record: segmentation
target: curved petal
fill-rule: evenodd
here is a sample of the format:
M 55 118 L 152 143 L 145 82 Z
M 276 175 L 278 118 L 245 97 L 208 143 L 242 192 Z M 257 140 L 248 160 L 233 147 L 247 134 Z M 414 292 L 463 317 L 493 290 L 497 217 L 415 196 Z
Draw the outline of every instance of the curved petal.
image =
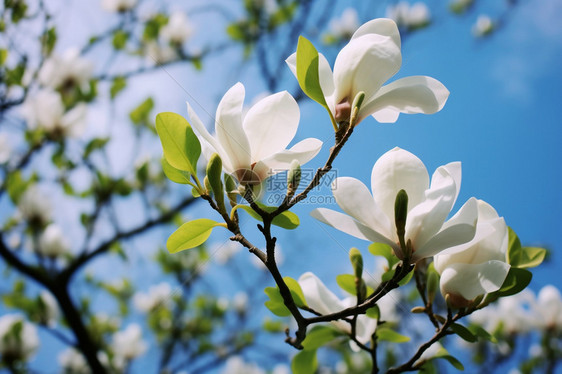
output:
M 296 52 L 292 54 L 285 60 L 285 61 L 291 71 L 295 77 L 296 78 L 297 78 L 296 65 Z
M 382 233 L 387 237 L 398 240 L 390 222 L 388 218 L 380 209 L 375 202 L 368 188 L 360 181 L 354 178 L 348 177 L 340 177 L 335 180 L 332 185 L 333 194 L 338 204 L 342 210 L 364 225 L 380 233 Z
M 243 128 L 249 142 L 252 155 L 251 164 L 255 163 L 285 149 L 294 137 L 298 127 L 300 116 L 300 111 L 298 105 L 295 100 L 286 90 L 266 97 L 251 107 L 246 116 L 243 123 Z
M 392 222 L 394 222 L 394 207 L 396 196 L 401 189 L 406 190 L 409 200 L 408 207 L 414 207 L 424 200 L 424 195 L 425 191 L 429 186 L 429 176 L 426 168 L 421 160 L 411 153 L 397 147 L 383 154 L 373 167 L 371 178 L 371 186 L 374 199 L 376 203 Z
M 452 205 L 454 205 L 459 194 L 461 186 L 462 174 L 462 166 L 461 162 L 452 162 L 442 166 L 447 172 L 449 176 L 453 178 L 455 184 L 456 190 L 455 197 Z M 436 177 L 439 177 L 434 173 L 432 180 L 432 185 Z
M 323 283 L 316 275 L 310 272 L 302 274 L 298 281 L 298 282 L 302 289 L 307 305 L 316 311 L 322 314 L 330 314 L 345 309 L 345 307 L 340 299 L 331 291 Z
M 406 238 L 412 240 L 415 250 L 421 247 L 435 235 L 442 227 L 452 208 L 456 194 L 456 188 L 454 180 L 445 167 L 441 166 L 434 173 L 432 179 L 431 186 L 425 193 L 425 200 L 421 203 L 410 210 L 408 214 L 406 226 Z
M 361 120 L 368 116 L 379 112 L 383 109 L 391 110 L 397 112 L 412 114 L 417 113 L 433 114 L 441 110 L 448 98 L 449 92 L 443 84 L 433 78 L 425 76 L 412 76 L 397 80 L 383 87 L 369 100 L 362 107 L 359 116 Z M 379 118 L 384 122 L 385 116 L 376 115 L 375 119 Z M 389 115 L 388 120 L 393 119 Z
M 264 175 L 273 175 L 285 170 L 288 170 L 293 160 L 297 160 L 301 166 L 305 164 L 317 155 L 321 148 L 323 143 L 319 140 L 314 138 L 306 138 L 289 149 L 274 154 L 255 165 L 254 170 L 260 177 Z
M 365 91 L 366 99 L 368 100 L 375 95 L 385 81 L 391 77 L 399 70 L 401 63 L 401 56 L 400 49 L 390 37 L 376 34 L 367 34 L 353 39 L 341 50 L 336 59 L 334 67 L 334 82 L 336 89 L 334 96 L 336 104 L 345 101 L 351 102 L 356 94 L 361 91 Z
M 216 116 L 215 129 L 217 139 L 224 150 L 226 155 L 231 162 L 233 169 L 249 169 L 251 162 L 251 149 L 242 125 L 242 113 L 245 91 L 244 86 L 240 83 L 238 83 L 228 90 L 219 103 Z
M 226 154 L 224 150 L 218 141 L 209 133 L 207 129 L 189 103 L 186 103 L 189 118 L 189 122 L 192 127 L 195 131 L 213 150 L 210 154 L 206 151 L 209 156 L 214 152 L 217 152 L 221 157 L 224 169 L 231 173 L 233 171 L 229 157 Z
M 480 264 L 453 264 L 446 268 L 441 275 L 440 282 L 441 291 L 443 295 L 450 294 L 462 296 L 465 300 L 472 300 L 478 296 L 488 293 L 497 291 L 502 285 L 510 269 L 510 265 L 502 261 L 493 260 Z
M 390 108 L 384 108 L 379 110 L 372 114 L 373 117 L 377 122 L 382 123 L 392 123 L 396 122 L 398 118 L 400 113 Z M 361 118 L 361 112 L 359 117 Z M 366 114 L 365 117 L 367 116 Z
M 413 256 L 415 260 L 428 257 L 434 256 L 438 253 L 444 250 L 470 241 L 475 235 L 478 217 L 477 202 L 475 198 L 470 198 L 453 217 L 443 224 L 440 231 L 426 242 L 424 245 L 416 249 Z
M 351 39 L 359 38 L 364 35 L 371 34 L 375 34 L 387 36 L 391 38 L 396 45 L 400 48 L 401 44 L 400 34 L 397 26 L 395 21 L 391 19 L 387 18 L 377 18 L 379 19 L 374 19 L 364 24 L 357 29 L 353 35 Z
M 312 217 L 341 231 L 360 239 L 375 242 L 385 243 L 390 245 L 394 248 L 397 248 L 397 244 L 380 232 L 379 233 L 362 224 L 345 214 L 332 210 L 324 208 L 317 208 L 310 213 Z

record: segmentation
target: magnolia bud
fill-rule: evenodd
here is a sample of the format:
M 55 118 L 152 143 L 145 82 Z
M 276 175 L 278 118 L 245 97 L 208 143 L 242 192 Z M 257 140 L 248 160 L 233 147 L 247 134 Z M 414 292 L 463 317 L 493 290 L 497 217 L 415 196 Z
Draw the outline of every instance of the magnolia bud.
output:
M 209 180 L 207 176 L 205 176 L 204 181 L 204 186 L 206 191 L 204 191 L 208 194 L 211 190 L 212 192 L 212 190 Z
M 363 268 L 363 261 L 361 253 L 357 248 L 351 248 L 350 252 L 349 253 L 349 257 L 354 270 L 355 277 L 359 280 L 362 276 Z
M 398 193 L 396 197 L 394 211 L 395 209 L 395 223 L 398 237 L 400 242 L 401 248 L 404 253 L 404 257 L 407 258 L 411 255 L 406 247 L 405 238 L 404 239 L 405 232 L 405 228 L 408 210 L 408 196 L 405 190 L 401 189 Z
M 295 193 L 300 183 L 301 175 L 301 170 L 299 162 L 297 160 L 293 160 L 290 166 L 287 176 L 287 195 L 290 199 Z
M 222 161 L 218 154 L 214 153 L 211 157 L 207 166 L 206 172 L 208 180 L 215 198 L 218 207 L 221 212 L 225 212 L 224 199 L 224 194 L 223 185 L 221 180 L 222 166 Z
M 227 196 L 229 199 L 230 204 L 233 208 L 237 203 L 237 195 L 236 191 L 237 191 L 236 185 L 233 177 L 229 174 L 224 173 L 224 185 L 226 190 Z

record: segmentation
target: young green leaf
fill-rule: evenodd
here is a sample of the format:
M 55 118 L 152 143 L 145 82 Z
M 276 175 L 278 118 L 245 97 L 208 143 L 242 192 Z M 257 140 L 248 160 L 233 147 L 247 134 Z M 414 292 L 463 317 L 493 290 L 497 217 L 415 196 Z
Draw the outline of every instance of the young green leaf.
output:
M 381 341 L 386 341 L 394 343 L 402 343 L 410 341 L 410 337 L 402 335 L 395 331 L 389 328 L 385 327 L 381 327 L 376 330 L 376 335 L 378 340 Z
M 286 229 L 290 230 L 294 229 L 299 226 L 300 222 L 298 216 L 294 213 L 289 211 L 285 211 L 273 219 L 272 224 L 280 227 Z M 245 211 L 258 221 L 262 221 L 261 216 L 250 207 L 251 206 L 238 204 L 232 209 L 242 209 Z M 264 204 L 257 203 L 260 208 L 267 212 L 273 212 L 277 207 L 271 207 L 263 205 Z
M 176 183 L 181 184 L 188 184 L 194 186 L 190 180 L 190 173 L 185 171 L 180 170 L 175 168 L 169 164 L 165 157 L 162 157 L 161 162 L 164 172 L 167 178 Z
M 302 350 L 294 356 L 291 364 L 292 374 L 308 374 L 315 373 L 317 369 L 318 363 L 316 356 L 316 350 Z
M 455 323 L 450 326 L 450 327 L 453 332 L 466 341 L 473 343 L 477 341 L 477 336 L 474 335 L 469 329 L 462 325 Z
M 304 93 L 312 99 L 322 105 L 327 107 L 324 95 L 319 80 L 319 56 L 317 51 L 313 44 L 304 37 L 300 36 L 297 47 L 296 58 L 296 62 L 297 78 L 300 86 Z
M 306 338 L 302 343 L 304 350 L 315 350 L 328 343 L 334 340 L 336 337 L 341 336 L 340 332 L 328 326 L 317 325 L 307 332 Z
M 510 296 L 518 293 L 524 289 L 530 282 L 532 278 L 532 273 L 528 270 L 511 267 L 505 280 L 501 288 L 495 294 L 500 297 Z
M 369 245 L 368 249 L 370 253 L 376 256 L 381 256 L 387 259 L 388 264 L 391 269 L 395 264 L 399 262 L 398 257 L 394 253 L 392 247 L 387 244 L 381 243 L 373 243 Z
M 226 212 L 224 201 L 224 191 L 223 184 L 221 179 L 222 169 L 222 161 L 220 157 L 216 152 L 211 157 L 207 166 L 206 172 L 208 180 L 216 202 L 221 212 Z
M 207 240 L 211 233 L 214 227 L 221 225 L 222 224 L 209 219 L 202 218 L 187 222 L 178 228 L 175 232 L 171 234 L 167 241 L 167 248 L 170 253 L 176 253 L 181 251 L 199 246 Z
M 530 247 L 522 247 L 519 238 L 511 228 L 508 228 L 509 232 L 508 261 L 510 265 L 519 268 L 529 268 L 538 266 L 543 262 L 546 255 L 546 251 L 544 248 Z
M 197 169 L 197 164 L 201 151 L 201 147 L 200 143 L 186 119 L 178 114 L 167 112 L 157 114 L 156 121 L 156 129 L 161 141 L 165 158 L 174 168 L 189 172 L 193 175 L 196 175 Z
M 281 317 L 285 317 L 291 315 L 290 311 L 288 309 L 285 305 L 282 297 L 277 287 L 268 287 L 264 290 L 267 295 L 270 299 L 263 304 L 274 314 Z
M 296 305 L 299 307 L 306 306 L 306 300 L 304 296 L 304 294 L 300 285 L 296 280 L 288 276 L 287 276 L 283 278 L 287 286 L 291 292 L 291 293 Z

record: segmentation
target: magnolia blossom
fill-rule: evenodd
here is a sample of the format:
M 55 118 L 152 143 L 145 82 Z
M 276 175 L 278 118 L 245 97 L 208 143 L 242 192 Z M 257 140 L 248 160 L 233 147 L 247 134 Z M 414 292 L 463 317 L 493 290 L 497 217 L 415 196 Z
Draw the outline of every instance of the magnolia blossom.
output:
M 449 248 L 434 257 L 434 265 L 436 270 L 440 275 L 440 287 L 443 295 L 449 295 L 452 303 L 461 305 L 483 294 L 497 291 L 502 285 L 511 267 L 507 263 L 508 231 L 504 219 L 498 215 L 494 208 L 482 200 L 478 200 L 478 222 L 474 238 L 469 242 Z
M 87 107 L 83 102 L 78 104 L 68 111 L 66 111 L 60 95 L 51 89 L 43 89 L 36 94 L 28 98 L 24 103 L 21 110 L 22 116 L 27 120 L 29 129 L 42 129 L 48 133 L 63 136 L 78 137 L 84 132 Z
M 339 39 L 350 38 L 353 34 L 360 26 L 358 17 L 357 12 L 354 8 L 346 8 L 342 13 L 340 18 L 332 19 L 329 26 L 331 35 Z
M 188 19 L 185 13 L 177 11 L 171 14 L 167 24 L 162 27 L 159 32 L 159 36 L 164 40 L 176 44 L 181 44 L 191 37 L 193 33 L 193 28 Z
M 176 50 L 168 44 L 163 44 L 156 41 L 152 41 L 146 44 L 145 49 L 147 57 L 154 63 L 158 65 L 167 63 L 174 60 L 178 57 Z
M 32 185 L 25 190 L 18 202 L 18 211 L 25 220 L 31 223 L 36 223 L 41 226 L 46 224 L 51 219 L 52 209 L 49 199 L 42 193 L 36 185 Z
M 54 54 L 45 61 L 39 72 L 38 79 L 41 84 L 55 89 L 72 87 L 77 86 L 84 91 L 89 91 L 89 82 L 92 76 L 94 66 L 92 62 L 81 57 L 79 49 L 72 48 L 67 50 L 61 55 Z
M 428 25 L 430 18 L 430 13 L 427 5 L 423 2 L 417 2 L 411 5 L 405 1 L 401 1 L 396 4 L 388 6 L 386 10 L 386 16 L 394 20 L 398 26 L 404 27 L 408 29 L 415 29 Z
M 289 149 L 285 149 L 294 137 L 297 131 L 300 115 L 299 107 L 293 97 L 286 91 L 270 95 L 251 107 L 245 116 L 243 116 L 243 104 L 245 93 L 244 85 L 237 83 L 224 95 L 217 109 L 215 127 L 215 136 L 211 136 L 197 115 L 188 103 L 188 112 L 191 120 L 191 124 L 201 137 L 204 149 L 208 151 L 218 153 L 222 160 L 224 170 L 236 177 L 241 184 L 259 184 L 272 175 L 289 169 L 292 161 L 296 160 L 302 165 L 312 159 L 319 151 L 322 144 L 320 140 L 312 138 L 305 139 Z
M 400 113 L 419 113 L 432 114 L 442 109 L 450 92 L 437 80 L 424 76 L 413 76 L 399 79 L 385 86 L 382 85 L 399 70 L 401 63 L 401 43 L 400 36 L 396 23 L 390 19 L 375 19 L 364 24 L 354 33 L 350 41 L 339 53 L 336 59 L 333 72 L 324 56 L 319 54 L 319 74 L 320 84 L 328 106 L 337 121 L 349 121 L 352 102 L 359 92 L 365 92 L 365 97 L 358 115 L 357 123 L 371 115 L 379 122 L 390 123 L 396 122 Z M 286 61 L 296 77 L 296 54 L 292 54 Z
M 241 313 L 241 314 L 246 312 L 248 303 L 248 297 L 247 293 L 243 292 L 239 292 L 234 295 L 232 302 L 233 308 L 237 311 L 235 312 Z
M 44 256 L 52 258 L 56 258 L 62 256 L 70 251 L 70 245 L 59 226 L 53 223 L 48 226 L 41 235 L 39 239 L 39 252 Z
M 355 305 L 357 301 L 356 296 L 351 297 L 341 300 L 331 291 L 325 285 L 314 273 L 306 272 L 299 278 L 298 282 L 302 289 L 307 305 L 317 312 L 323 315 L 334 313 Z M 364 344 L 369 342 L 377 324 L 377 321 L 364 315 L 359 315 L 356 322 L 356 337 L 358 341 Z M 351 334 L 351 325 L 344 321 L 339 320 L 330 322 L 337 328 L 347 334 Z M 358 348 L 353 345 L 352 348 Z
M 39 294 L 40 308 L 40 323 L 53 328 L 56 324 L 60 316 L 60 310 L 57 302 L 53 295 L 49 292 L 44 290 Z
M 539 292 L 536 302 L 533 308 L 535 316 L 536 324 L 539 328 L 546 329 L 555 329 L 562 330 L 562 298 L 559 290 L 555 287 L 551 285 L 544 286 Z
M 491 33 L 493 31 L 494 25 L 494 24 L 490 17 L 486 15 L 479 15 L 475 24 L 473 25 L 472 30 L 473 34 L 478 37 L 482 37 L 487 35 Z
M 218 264 L 223 265 L 227 263 L 235 254 L 239 252 L 242 248 L 239 243 L 229 240 L 225 242 L 221 243 L 215 243 L 210 246 L 209 252 L 214 259 Z
M 362 182 L 354 178 L 346 177 L 337 178 L 332 185 L 334 196 L 338 204 L 346 214 L 324 208 L 318 208 L 310 213 L 313 217 L 339 230 L 361 239 L 390 245 L 401 260 L 405 257 L 400 245 L 395 222 L 395 202 L 398 192 L 404 188 L 408 196 L 407 215 L 404 238 L 406 243 L 410 242 L 413 253 L 411 258 L 412 262 L 434 255 L 447 248 L 468 242 L 474 237 L 478 214 L 476 198 L 469 199 L 452 218 L 446 220 L 458 196 L 461 180 L 461 162 L 455 162 L 439 167 L 434 173 L 430 182 L 429 175 L 422 161 L 412 154 L 397 147 L 386 153 L 374 164 L 371 180 L 372 195 Z
M 167 305 L 172 296 L 172 290 L 170 284 L 165 282 L 160 283 L 160 284 L 149 287 L 148 292 L 144 293 L 137 292 L 133 297 L 133 303 L 136 309 L 142 312 L 147 313 L 153 310 L 162 305 Z
M 136 5 L 137 1 L 138 0 L 102 0 L 102 8 L 107 11 L 114 12 L 124 12 L 131 9 Z
M 0 355 L 4 361 L 23 361 L 29 359 L 35 352 L 39 345 L 39 338 L 35 326 L 24 320 L 22 316 L 18 314 L 6 314 L 0 318 Z M 16 324 L 21 324 L 21 329 L 14 328 Z
M 259 367 L 254 363 L 248 363 L 244 361 L 242 357 L 236 356 L 230 356 L 226 361 L 225 366 L 222 372 L 224 374 L 265 374 L 265 371 Z
M 0 133 L 0 165 L 5 163 L 8 162 L 11 156 L 12 150 L 8 136 L 4 133 Z
M 142 328 L 137 324 L 132 323 L 126 329 L 115 333 L 112 338 L 111 348 L 116 357 L 129 361 L 142 355 L 147 351 L 147 343 L 142 338 Z

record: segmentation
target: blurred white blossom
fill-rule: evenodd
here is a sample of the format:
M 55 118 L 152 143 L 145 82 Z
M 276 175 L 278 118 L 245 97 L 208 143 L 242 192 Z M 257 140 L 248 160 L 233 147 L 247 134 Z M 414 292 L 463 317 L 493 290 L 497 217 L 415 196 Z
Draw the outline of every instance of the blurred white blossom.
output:
M 41 84 L 56 89 L 73 87 L 77 86 L 83 91 L 89 91 L 89 82 L 92 77 L 94 66 L 92 62 L 80 56 L 80 51 L 75 48 L 69 48 L 62 55 L 56 54 L 51 55 L 43 64 L 39 72 L 38 79 Z
M 194 29 L 188 18 L 185 13 L 180 11 L 176 11 L 171 14 L 169 18 L 168 23 L 161 28 L 159 32 L 159 35 L 164 41 L 173 43 L 174 44 L 181 44 L 188 40 L 193 34 Z
M 44 256 L 51 258 L 55 258 L 64 255 L 70 251 L 70 245 L 68 241 L 65 237 L 61 228 L 56 224 L 52 223 L 47 227 L 41 235 L 39 239 L 39 252 Z
M 74 348 L 71 347 L 59 353 L 58 358 L 58 362 L 60 366 L 64 373 L 81 374 L 90 374 L 91 371 L 83 355 L 78 351 Z
M 10 158 L 12 153 L 12 149 L 9 138 L 8 138 L 7 134 L 3 133 L 0 133 L 0 164 L 3 164 L 8 162 Z
M 51 219 L 52 209 L 50 201 L 47 196 L 42 193 L 36 185 L 29 186 L 21 196 L 18 204 L 18 210 L 22 217 L 29 222 L 34 222 L 44 226 Z
M 142 328 L 137 324 L 134 323 L 129 325 L 126 329 L 115 333 L 112 338 L 111 348 L 114 354 L 118 357 L 128 361 L 138 357 L 145 353 L 148 347 L 146 342 L 142 338 Z
M 290 369 L 287 365 L 283 364 L 277 364 L 273 369 L 271 373 L 272 374 L 291 374 L 291 370 Z
M 411 4 L 405 1 L 401 1 L 396 4 L 388 6 L 386 10 L 386 17 L 393 19 L 399 27 L 404 27 L 410 29 L 420 28 L 426 26 L 430 21 L 430 13 L 427 5 L 423 2 L 418 2 Z
M 151 62 L 157 65 L 164 64 L 173 60 L 178 57 L 176 52 L 174 48 L 167 44 L 160 43 L 156 41 L 152 41 L 147 43 L 145 47 L 145 51 L 146 55 Z
M 236 293 L 232 301 L 232 304 L 235 310 L 239 313 L 245 313 L 247 309 L 248 299 L 248 295 L 244 292 L 239 292 L 237 293 Z
M 276 244 L 275 249 L 275 258 L 277 265 L 281 265 L 284 263 L 285 259 L 284 253 L 282 247 L 278 244 Z M 257 268 L 262 270 L 266 270 L 267 269 L 264 263 L 256 256 L 252 255 L 251 258 L 251 263 Z
M 226 264 L 229 260 L 241 250 L 242 246 L 237 242 L 231 241 L 229 240 L 225 242 L 219 242 L 213 243 L 210 247 L 209 252 L 213 257 L 218 264 L 222 265 Z
M 44 290 L 39 294 L 39 298 L 41 305 L 41 323 L 47 326 L 51 327 L 55 326 L 60 316 L 60 310 L 57 302 L 53 295 L 49 291 Z
M 172 290 L 170 284 L 163 282 L 162 283 L 149 287 L 148 292 L 146 293 L 137 292 L 133 297 L 133 303 L 136 309 L 142 312 L 146 313 L 151 311 L 155 309 L 161 305 L 167 305 L 172 296 Z
M 557 288 L 552 285 L 546 285 L 539 291 L 536 302 L 533 309 L 535 316 L 537 327 L 543 329 L 557 329 L 562 331 L 562 300 L 560 292 Z
M 486 36 L 492 32 L 494 28 L 494 24 L 491 18 L 487 15 L 479 15 L 475 23 L 472 28 L 472 31 L 475 36 L 480 37 Z
M 22 116 L 26 119 L 29 129 L 41 129 L 48 133 L 60 136 L 78 137 L 84 132 L 86 123 L 87 106 L 83 103 L 79 103 L 70 110 L 66 111 L 61 97 L 59 94 L 51 89 L 42 89 L 34 95 L 28 97 L 22 106 L 21 111 Z
M 32 324 L 24 320 L 22 316 L 18 314 L 6 314 L 0 318 L 0 354 L 3 360 L 24 361 L 30 358 L 35 352 L 39 345 L 39 339 L 36 327 Z
M 349 39 L 353 34 L 359 27 L 360 25 L 358 17 L 357 12 L 354 8 L 346 8 L 342 13 L 340 18 L 336 18 L 331 20 L 329 26 L 330 31 L 330 35 L 338 39 Z
M 226 361 L 225 367 L 221 373 L 224 374 L 265 374 L 266 372 L 262 369 L 258 367 L 255 363 L 248 363 L 244 361 L 241 357 L 237 356 L 230 356 Z
M 138 0 L 102 0 L 102 8 L 107 11 L 114 12 L 123 12 L 131 9 L 136 5 L 137 1 Z

